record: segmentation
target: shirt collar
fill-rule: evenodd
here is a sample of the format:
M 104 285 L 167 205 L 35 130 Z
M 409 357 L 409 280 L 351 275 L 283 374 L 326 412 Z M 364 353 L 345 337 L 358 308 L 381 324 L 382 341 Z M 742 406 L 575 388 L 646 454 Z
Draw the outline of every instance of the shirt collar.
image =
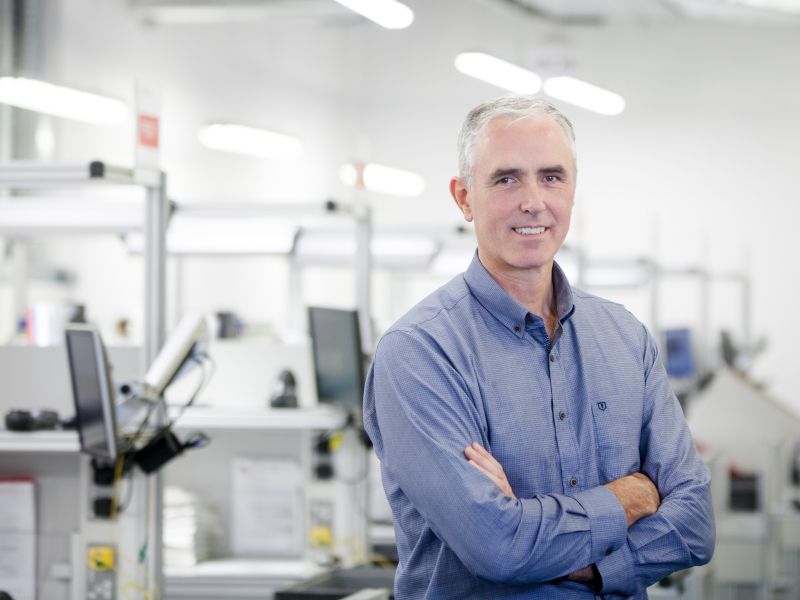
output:
M 525 321 L 529 311 L 521 305 L 508 294 L 487 271 L 480 261 L 476 250 L 472 261 L 464 275 L 465 281 L 471 293 L 482 306 L 518 337 L 522 337 L 525 333 Z M 554 262 L 552 273 L 556 302 L 557 312 L 562 323 L 572 315 L 575 309 L 571 287 L 563 271 L 558 264 Z

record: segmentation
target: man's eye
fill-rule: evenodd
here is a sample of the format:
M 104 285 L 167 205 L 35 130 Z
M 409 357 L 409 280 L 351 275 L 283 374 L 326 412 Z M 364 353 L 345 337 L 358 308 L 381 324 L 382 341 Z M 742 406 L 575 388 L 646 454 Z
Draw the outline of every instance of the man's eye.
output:
M 548 183 L 556 183 L 562 179 L 557 175 L 545 175 L 544 180 Z
M 506 176 L 498 178 L 497 183 L 503 185 L 508 185 L 514 182 L 515 181 L 513 177 L 509 176 Z

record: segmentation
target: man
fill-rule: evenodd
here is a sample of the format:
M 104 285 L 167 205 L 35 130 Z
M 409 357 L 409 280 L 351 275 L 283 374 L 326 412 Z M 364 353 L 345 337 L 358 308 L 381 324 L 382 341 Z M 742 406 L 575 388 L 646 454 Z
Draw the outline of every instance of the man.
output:
M 364 423 L 380 460 L 385 491 L 392 508 L 400 561 L 395 582 L 396 599 L 524 599 L 646 598 L 646 587 L 673 572 L 710 561 L 715 536 L 707 470 L 698 456 L 653 341 L 644 326 L 621 306 L 572 288 L 553 258 L 567 235 L 574 198 L 577 165 L 571 124 L 556 108 L 541 99 L 511 95 L 479 106 L 469 113 L 459 136 L 459 176 L 451 179 L 451 193 L 466 220 L 474 223 L 478 250 L 468 270 L 419 303 L 382 337 L 368 377 L 364 402 Z

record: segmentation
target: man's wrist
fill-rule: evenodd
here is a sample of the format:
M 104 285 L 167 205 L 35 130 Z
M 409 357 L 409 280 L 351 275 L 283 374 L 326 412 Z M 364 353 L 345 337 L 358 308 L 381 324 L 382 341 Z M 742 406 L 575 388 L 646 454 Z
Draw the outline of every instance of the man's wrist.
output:
M 567 577 L 568 580 L 586 584 L 597 590 L 601 587 L 602 578 L 596 565 L 593 564 L 586 567 L 576 570 Z
M 596 564 L 593 563 L 591 566 L 592 574 L 593 575 L 591 584 L 595 592 L 600 592 L 602 589 L 602 576 Z

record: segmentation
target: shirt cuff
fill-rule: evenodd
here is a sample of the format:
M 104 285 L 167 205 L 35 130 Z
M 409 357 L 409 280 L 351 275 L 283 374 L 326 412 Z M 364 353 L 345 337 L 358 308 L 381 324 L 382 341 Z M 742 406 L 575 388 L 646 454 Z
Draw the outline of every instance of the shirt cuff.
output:
M 634 560 L 633 555 L 627 543 L 618 550 L 596 563 L 599 572 L 602 580 L 602 584 L 601 593 L 612 593 L 626 595 L 626 596 L 635 594 L 636 590 L 636 582 L 634 570 Z
M 590 523 L 591 537 L 591 562 L 595 563 L 608 556 L 625 544 L 627 537 L 627 519 L 624 509 L 611 491 L 601 485 L 575 494 L 574 499 L 578 501 L 585 510 Z

